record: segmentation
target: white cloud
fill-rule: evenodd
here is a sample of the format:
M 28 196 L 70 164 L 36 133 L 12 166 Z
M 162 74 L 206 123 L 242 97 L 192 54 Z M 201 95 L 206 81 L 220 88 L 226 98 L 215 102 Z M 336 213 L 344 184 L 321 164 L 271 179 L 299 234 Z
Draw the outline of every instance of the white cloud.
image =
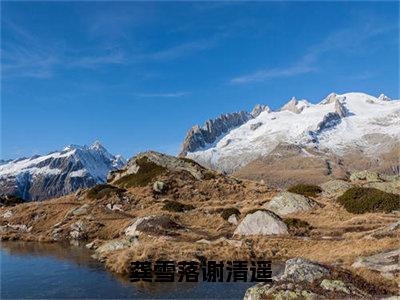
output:
M 144 98 L 178 98 L 183 97 L 189 94 L 190 93 L 184 92 L 171 92 L 167 93 L 142 93 L 136 94 L 137 97 Z
M 275 78 L 290 77 L 318 71 L 318 64 L 322 55 L 335 51 L 340 52 L 354 53 L 356 54 L 360 51 L 365 51 L 366 47 L 365 46 L 366 42 L 375 37 L 381 35 L 398 28 L 398 27 L 378 25 L 372 22 L 341 30 L 328 35 L 326 39 L 308 48 L 307 53 L 301 57 L 298 61 L 293 64 L 288 66 L 262 69 L 254 72 L 236 77 L 230 80 L 230 84 L 241 84 L 264 81 Z

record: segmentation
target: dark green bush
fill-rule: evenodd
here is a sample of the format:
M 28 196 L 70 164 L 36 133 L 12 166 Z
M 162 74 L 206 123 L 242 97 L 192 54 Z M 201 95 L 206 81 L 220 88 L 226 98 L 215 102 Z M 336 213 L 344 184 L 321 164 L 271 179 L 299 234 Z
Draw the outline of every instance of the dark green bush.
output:
M 206 171 L 205 173 L 204 171 L 203 178 L 205 180 L 209 180 L 214 179 L 216 178 L 216 174 L 215 173 L 210 171 Z
M 294 235 L 301 235 L 299 236 L 307 235 L 313 228 L 308 222 L 295 218 L 286 218 L 284 219 L 283 220 L 286 225 L 287 225 L 289 233 L 293 234 Z
M 191 210 L 193 210 L 195 207 L 191 205 L 187 205 L 173 200 L 165 200 L 164 203 L 163 209 L 172 212 L 183 212 Z
M 126 190 L 107 184 L 99 184 L 87 191 L 87 197 L 91 199 L 100 199 L 106 197 L 110 197 L 114 195 L 122 195 Z
M 21 197 L 14 195 L 1 195 L 0 198 L 0 204 L 7 206 L 13 206 L 17 204 L 23 203 L 24 201 Z
M 317 196 L 318 194 L 322 192 L 322 190 L 319 186 L 307 184 L 298 184 L 289 188 L 288 191 L 294 193 L 306 196 L 313 197 Z
M 224 211 L 221 212 L 221 217 L 226 220 L 228 220 L 228 219 L 231 215 L 235 215 L 239 216 L 240 215 L 240 211 L 236 208 L 232 208 L 234 207 L 230 208 L 226 208 L 222 210 Z
M 337 198 L 337 200 L 347 211 L 352 213 L 359 214 L 370 212 L 383 212 L 388 213 L 392 211 L 400 209 L 400 196 L 395 194 L 389 193 L 373 188 L 357 187 L 353 187 L 346 191 L 344 194 Z
M 115 184 L 121 186 L 125 188 L 136 187 L 142 187 L 147 185 L 152 182 L 154 182 L 157 177 L 167 172 L 167 169 L 149 160 L 145 157 L 136 160 L 136 163 L 139 167 L 137 174 L 132 174 L 124 176 L 116 181 Z

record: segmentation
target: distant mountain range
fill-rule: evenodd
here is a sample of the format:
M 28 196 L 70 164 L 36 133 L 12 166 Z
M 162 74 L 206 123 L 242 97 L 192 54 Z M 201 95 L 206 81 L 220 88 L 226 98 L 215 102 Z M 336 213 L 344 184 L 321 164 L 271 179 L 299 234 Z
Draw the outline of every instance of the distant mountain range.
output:
M 125 163 L 125 159 L 120 156 L 111 155 L 98 141 L 90 146 L 85 146 L 71 145 L 66 147 L 61 151 L 57 151 L 41 156 L 37 155 L 30 158 L 24 158 L 8 161 L 2 161 L 0 164 L 0 193 L 17 195 L 26 200 L 39 200 L 56 197 L 68 194 L 82 188 L 91 187 L 99 183 L 105 182 L 109 171 L 121 168 Z
M 306 100 L 292 99 L 275 112 L 262 105 L 256 115 L 244 112 L 224 115 L 214 120 L 210 120 L 202 127 L 196 126 L 190 129 L 183 143 L 180 155 L 190 158 L 207 167 L 246 178 L 266 180 L 274 185 L 287 185 L 297 181 L 322 181 L 329 177 L 345 176 L 346 172 L 356 169 L 377 169 L 386 173 L 398 173 L 400 169 L 400 100 L 392 100 L 383 94 L 377 98 L 363 93 L 350 93 L 339 95 L 332 93 L 317 104 L 312 104 Z M 238 114 L 247 118 L 241 118 L 242 122 L 236 122 L 236 118 L 228 118 Z M 225 130 L 219 130 L 222 118 Z M 212 133 L 212 139 L 201 138 Z M 283 177 L 292 177 L 292 181 Z
M 250 112 L 243 111 L 234 113 L 224 114 L 215 119 L 208 120 L 203 127 L 196 125 L 189 130 L 183 142 L 179 156 L 191 158 L 206 167 L 239 177 L 255 180 L 264 180 L 269 186 L 284 187 L 299 182 L 319 183 L 333 178 L 344 177 L 351 171 L 368 169 L 390 174 L 400 174 L 400 100 L 393 100 L 383 95 L 377 98 L 363 93 L 350 93 L 339 95 L 332 93 L 317 104 L 293 98 L 278 110 L 273 112 L 267 105 L 258 105 Z M 110 154 L 98 141 L 90 146 L 81 146 L 73 145 L 46 155 L 8 161 L 0 160 L 0 194 L 9 194 L 18 195 L 27 201 L 47 199 L 72 193 L 80 188 L 87 188 L 106 181 L 108 172 L 120 169 L 127 163 L 122 157 Z

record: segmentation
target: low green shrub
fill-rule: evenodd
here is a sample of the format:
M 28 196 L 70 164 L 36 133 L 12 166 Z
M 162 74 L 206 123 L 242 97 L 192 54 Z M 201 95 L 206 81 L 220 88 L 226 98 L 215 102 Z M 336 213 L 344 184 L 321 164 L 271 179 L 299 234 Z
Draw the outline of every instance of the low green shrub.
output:
M 221 213 L 221 217 L 226 220 L 228 220 L 231 215 L 235 215 L 239 216 L 240 215 L 240 211 L 236 208 L 232 208 L 234 207 L 230 208 L 227 208 L 223 209 Z
M 322 191 L 322 190 L 319 186 L 307 184 L 298 184 L 289 188 L 288 191 L 294 193 L 299 194 L 305 196 L 314 197 L 321 193 Z
M 181 203 L 177 201 L 171 200 L 165 200 L 164 203 L 163 210 L 166 210 L 172 212 L 184 212 L 192 210 L 195 208 L 193 205 L 189 205 Z
M 400 209 L 400 196 L 395 194 L 389 193 L 373 188 L 357 187 L 353 187 L 348 190 L 343 194 L 337 198 L 338 203 L 340 203 L 347 211 L 352 213 L 359 214 L 370 212 L 383 212 L 388 213 Z
M 206 171 L 205 173 L 204 171 L 203 178 L 205 180 L 209 180 L 214 179 L 216 178 L 216 174 L 215 173 L 210 171 Z
M 115 182 L 116 185 L 121 186 L 125 188 L 138 187 L 142 187 L 147 185 L 152 182 L 154 182 L 157 177 L 167 172 L 167 168 L 160 166 L 144 157 L 136 160 L 136 163 L 139 167 L 137 173 L 124 176 L 119 179 Z
M 114 195 L 122 195 L 126 190 L 107 184 L 100 184 L 88 190 L 87 195 L 88 198 L 93 199 L 100 199 L 106 197 L 110 197 Z
M 313 228 L 308 222 L 295 218 L 286 218 L 282 220 L 285 221 L 283 222 L 287 225 L 289 233 L 295 235 L 303 236 L 308 234 Z
M 21 197 L 14 195 L 1 195 L 0 198 L 0 204 L 7 206 L 13 206 L 17 204 L 23 203 L 24 201 Z

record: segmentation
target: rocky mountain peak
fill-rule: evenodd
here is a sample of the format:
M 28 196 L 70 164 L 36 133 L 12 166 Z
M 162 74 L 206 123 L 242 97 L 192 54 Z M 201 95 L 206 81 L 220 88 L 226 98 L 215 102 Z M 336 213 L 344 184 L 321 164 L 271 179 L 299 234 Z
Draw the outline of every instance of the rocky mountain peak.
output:
M 254 117 L 250 113 L 243 111 L 231 113 L 221 115 L 214 119 L 210 119 L 206 121 L 203 127 L 201 127 L 198 125 L 193 126 L 188 132 L 182 145 L 179 155 L 184 156 L 189 152 L 193 152 L 200 149 L 203 149 L 217 141 L 221 137 L 232 129 L 241 125 L 245 123 Z
M 100 143 L 96 143 L 91 146 L 70 145 L 66 147 L 61 151 L 53 151 L 46 155 L 37 155 L 30 158 L 18 159 L 0 165 L 0 194 L 4 194 L 17 195 L 26 200 L 41 200 L 49 198 L 62 196 L 75 191 L 80 188 L 85 188 L 93 186 L 99 183 L 104 182 L 109 171 L 120 168 L 125 164 L 125 160 L 120 156 L 111 155 Z
M 99 140 L 96 140 L 89 148 L 93 150 L 107 151 L 103 146 Z
M 328 104 L 335 103 L 336 100 L 343 102 L 346 98 L 345 96 L 337 95 L 337 94 L 333 92 L 331 93 L 318 104 Z
M 299 101 L 294 97 L 292 97 L 291 100 L 281 107 L 280 111 L 289 111 L 297 114 L 301 113 L 304 108 L 309 106 L 310 104 L 309 102 L 305 100 L 301 100 Z
M 250 114 L 251 114 L 253 118 L 256 118 L 261 113 L 265 111 L 270 112 L 271 110 L 268 106 L 260 104 L 257 104 L 253 109 Z
M 378 98 L 378 100 L 385 101 L 391 101 L 392 99 L 387 96 L 386 95 L 382 93 Z

